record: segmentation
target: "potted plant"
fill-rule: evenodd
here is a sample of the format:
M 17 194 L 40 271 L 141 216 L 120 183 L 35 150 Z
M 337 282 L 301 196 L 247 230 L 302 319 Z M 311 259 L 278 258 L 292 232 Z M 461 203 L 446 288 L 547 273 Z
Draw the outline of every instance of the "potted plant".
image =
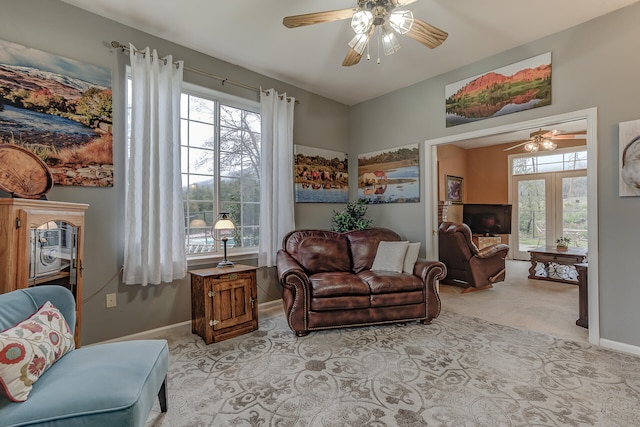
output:
M 369 228 L 373 220 L 364 218 L 367 211 L 366 201 L 362 200 L 352 201 L 347 204 L 344 210 L 340 211 L 333 211 L 332 226 L 332 230 L 338 232 L 344 232 L 354 230 L 359 230 Z
M 569 245 L 571 241 L 570 237 L 562 236 L 556 240 L 556 246 L 557 250 L 568 250 Z

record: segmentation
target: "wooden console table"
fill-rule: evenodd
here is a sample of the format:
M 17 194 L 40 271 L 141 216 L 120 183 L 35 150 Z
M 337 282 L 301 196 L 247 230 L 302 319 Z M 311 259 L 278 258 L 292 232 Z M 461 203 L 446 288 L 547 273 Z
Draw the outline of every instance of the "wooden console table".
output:
M 574 284 L 578 284 L 578 274 L 575 265 L 587 262 L 587 248 L 571 248 L 563 251 L 559 250 L 554 246 L 542 246 L 529 251 L 530 255 L 531 265 L 528 278 L 554 281 Z M 537 269 L 539 263 L 543 265 L 542 270 Z
M 588 328 L 588 263 L 581 263 L 574 265 L 578 273 L 579 291 L 579 318 L 576 322 L 576 325 L 586 328 Z

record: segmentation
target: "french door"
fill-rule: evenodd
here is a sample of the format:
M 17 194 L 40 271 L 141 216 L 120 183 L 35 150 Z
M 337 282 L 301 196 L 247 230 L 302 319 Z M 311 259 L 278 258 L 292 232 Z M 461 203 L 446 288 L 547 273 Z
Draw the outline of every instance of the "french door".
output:
M 573 170 L 556 172 L 514 175 L 512 179 L 512 193 L 514 224 L 518 225 L 512 228 L 513 235 L 512 246 L 512 256 L 516 259 L 526 260 L 530 259 L 528 251 L 534 248 L 542 246 L 555 246 L 556 239 L 561 236 L 566 236 L 571 239 L 570 246 L 586 248 L 588 240 L 587 213 L 587 181 L 586 170 Z

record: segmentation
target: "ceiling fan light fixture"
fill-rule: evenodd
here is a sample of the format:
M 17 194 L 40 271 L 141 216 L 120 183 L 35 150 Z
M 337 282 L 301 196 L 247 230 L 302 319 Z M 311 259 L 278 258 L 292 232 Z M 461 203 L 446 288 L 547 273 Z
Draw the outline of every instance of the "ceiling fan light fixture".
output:
M 543 139 L 541 143 L 543 149 L 551 151 L 556 149 L 557 146 L 558 145 L 549 139 Z
M 387 56 L 392 54 L 398 51 L 401 47 L 394 33 L 386 26 L 382 26 L 382 34 L 381 38 L 384 52 Z
M 371 12 L 365 10 L 361 10 L 354 13 L 351 22 L 351 26 L 356 34 L 361 34 L 369 32 L 373 23 L 373 16 Z
M 537 152 L 539 149 L 539 144 L 535 141 L 529 141 L 524 145 L 524 149 L 529 152 Z
M 408 33 L 411 29 L 413 25 L 414 21 L 413 13 L 410 11 L 395 11 L 390 14 L 389 19 L 389 23 L 392 29 L 400 34 L 404 34 Z
M 349 47 L 350 47 L 360 55 L 362 55 L 368 43 L 369 37 L 368 33 L 361 33 L 355 35 L 352 40 L 348 43 Z

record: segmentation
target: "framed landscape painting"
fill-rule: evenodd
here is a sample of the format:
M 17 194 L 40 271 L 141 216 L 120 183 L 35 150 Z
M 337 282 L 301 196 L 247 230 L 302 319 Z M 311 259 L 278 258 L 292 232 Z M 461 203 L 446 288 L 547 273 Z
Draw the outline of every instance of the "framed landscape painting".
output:
M 478 75 L 445 86 L 446 127 L 449 127 L 535 108 L 551 104 L 551 51 L 480 75 Z
M 369 203 L 407 203 L 420 201 L 419 174 L 419 150 L 418 143 L 402 147 L 358 155 L 358 197 L 365 200 Z
M 29 150 L 41 158 L 52 172 L 55 184 L 59 185 L 113 187 L 112 105 L 111 69 L 80 62 L 9 42 L 0 40 L 0 143 L 16 144 Z
M 304 146 L 295 144 L 294 173 L 295 201 L 299 203 L 348 203 L 348 162 L 347 153 Z

